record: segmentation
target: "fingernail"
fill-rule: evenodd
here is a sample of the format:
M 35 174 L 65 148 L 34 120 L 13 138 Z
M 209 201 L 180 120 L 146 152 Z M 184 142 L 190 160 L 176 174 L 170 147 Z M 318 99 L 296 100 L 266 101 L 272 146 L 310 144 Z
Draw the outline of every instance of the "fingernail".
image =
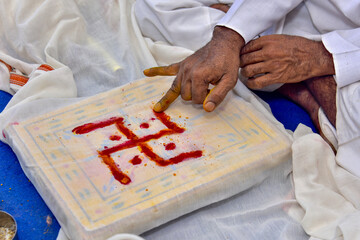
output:
M 204 106 L 204 110 L 208 112 L 212 112 L 215 108 L 216 104 L 215 106 L 215 103 L 211 102 L 207 102 Z
M 162 107 L 160 103 L 159 102 L 155 104 L 153 108 L 154 111 L 157 112 L 161 112 L 162 111 Z
M 149 74 L 150 70 L 151 69 L 146 69 L 143 71 L 144 75 L 148 76 L 147 75 Z

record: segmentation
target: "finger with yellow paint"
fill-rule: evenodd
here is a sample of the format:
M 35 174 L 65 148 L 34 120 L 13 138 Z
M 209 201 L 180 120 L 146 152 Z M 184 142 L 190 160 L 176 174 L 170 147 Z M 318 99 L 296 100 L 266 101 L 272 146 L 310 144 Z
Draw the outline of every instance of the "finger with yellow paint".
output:
M 203 104 L 203 109 L 208 112 L 212 112 L 224 99 L 230 90 L 234 88 L 236 84 L 236 80 L 236 76 L 229 76 L 224 76 L 222 80 L 223 81 L 219 81 L 218 85 L 211 89 L 204 101 Z M 235 82 L 230 80 L 235 78 Z
M 171 87 L 161 99 L 154 105 L 153 110 L 156 112 L 162 112 L 166 110 L 170 105 L 171 103 L 175 101 L 178 96 L 180 95 L 181 89 L 181 81 L 179 81 L 177 77 L 173 82 Z M 147 77 L 160 76 L 173 76 L 177 74 L 179 70 L 180 63 L 176 63 L 168 66 L 155 67 L 144 70 L 144 75 L 149 76 Z
M 173 76 L 177 74 L 179 70 L 180 63 L 177 63 L 167 66 L 154 67 L 152 68 L 146 69 L 143 71 L 144 75 L 148 77 L 159 76 Z
M 170 88 L 162 98 L 154 105 L 153 110 L 156 112 L 162 112 L 166 110 L 171 104 L 171 103 L 175 101 L 180 94 L 181 90 L 181 83 L 178 79 L 180 78 L 175 78 Z

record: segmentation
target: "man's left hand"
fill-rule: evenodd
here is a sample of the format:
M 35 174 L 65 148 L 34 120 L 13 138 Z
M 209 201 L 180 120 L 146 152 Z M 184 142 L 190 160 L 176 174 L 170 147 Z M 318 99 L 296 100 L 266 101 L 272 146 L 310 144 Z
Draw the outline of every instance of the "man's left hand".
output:
M 300 82 L 310 78 L 315 77 L 335 74 L 332 55 L 327 51 L 322 42 L 313 41 L 302 37 L 285 35 L 268 35 L 251 41 L 242 48 L 240 58 L 241 74 L 249 79 L 246 84 L 249 88 L 256 89 L 260 89 L 266 86 L 277 83 L 291 83 Z

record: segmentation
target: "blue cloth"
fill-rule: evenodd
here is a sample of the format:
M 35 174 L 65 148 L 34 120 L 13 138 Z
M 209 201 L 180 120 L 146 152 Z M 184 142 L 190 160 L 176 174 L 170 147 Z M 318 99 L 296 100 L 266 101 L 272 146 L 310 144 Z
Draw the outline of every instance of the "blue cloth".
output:
M 47 240 L 56 239 L 60 227 L 57 221 L 32 184 L 25 175 L 15 155 L 9 146 L 0 141 L 0 164 L 1 168 L 0 175 L 0 209 L 13 215 L 17 222 L 18 226 L 18 239 L 23 240 L 35 240 L 45 239 Z M 315 128 L 306 112 L 300 107 L 286 99 L 275 93 L 271 93 L 257 92 L 258 95 L 269 104 L 275 117 L 284 124 L 286 129 L 295 130 L 298 124 L 302 123 L 310 127 L 315 131 Z M 0 110 L 1 112 L 11 98 L 10 94 L 0 91 Z M 52 221 L 51 225 L 46 222 L 49 216 Z
M 10 213 L 14 217 L 17 222 L 18 228 L 17 235 L 19 240 L 25 240 L 56 239 L 60 227 L 52 213 L 46 205 L 32 184 L 25 175 L 21 168 L 16 156 L 10 147 L 0 141 L 0 164 L 1 168 L 0 175 L 0 210 Z M 11 98 L 11 95 L 0 90 L 0 108 L 1 112 Z M 48 215 L 51 219 L 53 223 L 49 224 L 47 222 Z

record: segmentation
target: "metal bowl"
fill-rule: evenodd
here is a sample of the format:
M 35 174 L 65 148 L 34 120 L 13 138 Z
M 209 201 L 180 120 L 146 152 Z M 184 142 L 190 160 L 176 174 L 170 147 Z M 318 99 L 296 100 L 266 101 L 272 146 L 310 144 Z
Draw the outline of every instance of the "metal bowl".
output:
M 11 240 L 15 239 L 17 231 L 17 224 L 14 218 L 9 214 L 3 211 L 0 211 L 0 239 L 7 239 Z M 4 235 L 4 236 L 2 235 L 3 233 Z M 2 236 L 3 238 L 1 238 Z

